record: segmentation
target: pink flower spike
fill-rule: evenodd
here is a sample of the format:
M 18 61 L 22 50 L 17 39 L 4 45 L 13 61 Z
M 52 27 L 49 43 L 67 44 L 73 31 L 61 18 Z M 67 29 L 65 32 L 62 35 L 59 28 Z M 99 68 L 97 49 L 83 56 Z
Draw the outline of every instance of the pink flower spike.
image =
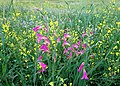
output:
M 82 37 L 85 37 L 87 35 L 85 31 L 82 35 Z
M 39 56 L 38 61 L 42 59 L 42 56 Z
M 42 27 L 40 26 L 35 26 L 37 27 L 33 28 L 34 32 L 38 32 L 38 30 Z
M 85 50 L 86 48 L 86 44 L 82 44 L 82 46 Z
M 83 68 L 84 64 L 84 63 L 83 61 L 78 70 L 79 73 Z
M 62 45 L 63 46 L 68 45 L 69 46 L 70 45 L 65 39 Z
M 60 37 L 58 37 L 57 42 L 58 44 L 60 41 Z
M 90 78 L 88 78 L 86 70 L 84 69 L 82 78 L 80 79 L 88 80 Z
M 47 52 L 50 53 L 50 52 L 47 45 L 45 44 L 43 44 L 40 48 L 43 52 Z
M 36 34 L 37 38 L 38 36 L 37 40 L 39 44 L 41 40 L 45 40 L 49 39 L 45 36 L 39 35 L 41 34 Z

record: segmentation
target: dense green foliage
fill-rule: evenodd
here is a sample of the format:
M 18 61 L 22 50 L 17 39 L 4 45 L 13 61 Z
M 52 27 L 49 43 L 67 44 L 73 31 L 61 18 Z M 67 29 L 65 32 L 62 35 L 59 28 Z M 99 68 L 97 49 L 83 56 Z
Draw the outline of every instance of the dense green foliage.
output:
M 70 0 L 66 1 L 60 0 L 57 1 L 53 0 L 47 0 L 39 2 L 39 0 L 32 1 L 26 2 L 20 2 L 16 0 L 16 2 L 8 2 L 1 4 L 0 9 L 0 86 L 59 86 L 116 86 L 120 85 L 120 27 L 120 8 L 119 1 L 115 0 L 105 2 L 104 0 L 92 2 L 85 0 L 82 2 L 81 6 L 79 5 L 80 1 L 78 0 Z M 40 26 L 42 28 L 37 32 L 40 34 L 47 37 L 51 43 L 48 46 L 50 52 L 43 53 L 40 48 L 44 42 L 43 39 L 40 43 L 36 43 L 38 38 L 33 30 L 36 26 Z M 79 67 L 84 61 L 84 67 L 82 68 L 86 70 L 89 80 L 80 79 L 83 75 L 83 70 L 78 72 Z M 64 53 L 65 49 L 72 47 L 73 49 L 73 45 L 78 43 L 80 41 L 80 46 Z M 44 72 L 39 72 L 43 67 L 38 63 L 43 62 L 47 65 Z M 63 45 L 64 41 L 64 34 L 68 34 L 70 37 L 65 38 L 69 44 Z M 42 60 L 38 60 L 38 56 L 42 55 Z M 84 52 L 79 54 L 77 51 L 82 51 L 80 50 L 84 50 Z M 58 43 L 58 38 L 61 40 Z M 83 47 L 85 43 L 86 47 Z M 70 54 L 72 51 L 72 55 Z

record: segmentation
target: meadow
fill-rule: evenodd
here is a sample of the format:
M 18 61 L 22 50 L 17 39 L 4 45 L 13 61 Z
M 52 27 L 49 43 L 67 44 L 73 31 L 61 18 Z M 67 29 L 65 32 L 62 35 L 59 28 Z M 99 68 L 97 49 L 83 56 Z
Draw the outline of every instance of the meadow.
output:
M 4 0 L 0 0 L 0 86 L 119 86 L 120 84 L 120 0 Z

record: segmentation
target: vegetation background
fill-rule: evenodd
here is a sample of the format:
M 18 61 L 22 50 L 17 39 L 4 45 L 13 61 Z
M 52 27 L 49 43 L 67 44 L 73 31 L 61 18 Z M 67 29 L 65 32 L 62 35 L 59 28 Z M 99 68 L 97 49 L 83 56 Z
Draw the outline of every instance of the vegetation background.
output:
M 0 0 L 0 86 L 87 86 L 120 86 L 120 0 Z M 73 51 L 71 59 L 65 59 L 68 58 L 63 52 L 65 48 L 68 48 L 68 46 L 62 46 L 64 33 L 68 33 L 71 37 L 67 39 L 70 45 L 71 46 L 77 42 L 82 39 L 80 47 L 76 50 L 84 50 L 85 52 L 80 55 L 76 55 Z M 38 33 L 49 38 L 50 42 L 49 48 L 50 50 L 50 54 L 46 53 L 43 54 L 39 48 L 43 42 L 37 43 L 37 39 L 36 34 L 32 29 L 40 25 L 42 29 Z M 85 62 L 83 69 L 86 69 L 89 80 L 81 80 L 82 74 L 83 76 L 83 71 L 79 72 L 77 71 L 82 62 Z M 43 67 L 37 63 L 44 62 L 47 66 L 45 72 L 37 73 Z M 39 62 L 38 58 L 41 54 L 43 58 Z M 60 37 L 60 43 L 56 42 L 58 37 Z M 86 44 L 88 46 L 84 49 L 82 44 Z M 87 34 L 84 38 L 82 35 L 86 33 Z M 45 31 L 47 27 L 48 32 Z M 67 52 L 68 54 L 71 52 Z

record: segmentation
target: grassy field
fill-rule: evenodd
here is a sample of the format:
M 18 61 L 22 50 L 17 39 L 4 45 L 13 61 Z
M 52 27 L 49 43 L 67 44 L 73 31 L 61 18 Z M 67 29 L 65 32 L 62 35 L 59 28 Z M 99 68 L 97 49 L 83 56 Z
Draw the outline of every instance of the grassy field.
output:
M 13 0 L 0 0 L 0 86 L 119 86 L 120 84 L 120 0 L 18 0 L 11 2 Z

